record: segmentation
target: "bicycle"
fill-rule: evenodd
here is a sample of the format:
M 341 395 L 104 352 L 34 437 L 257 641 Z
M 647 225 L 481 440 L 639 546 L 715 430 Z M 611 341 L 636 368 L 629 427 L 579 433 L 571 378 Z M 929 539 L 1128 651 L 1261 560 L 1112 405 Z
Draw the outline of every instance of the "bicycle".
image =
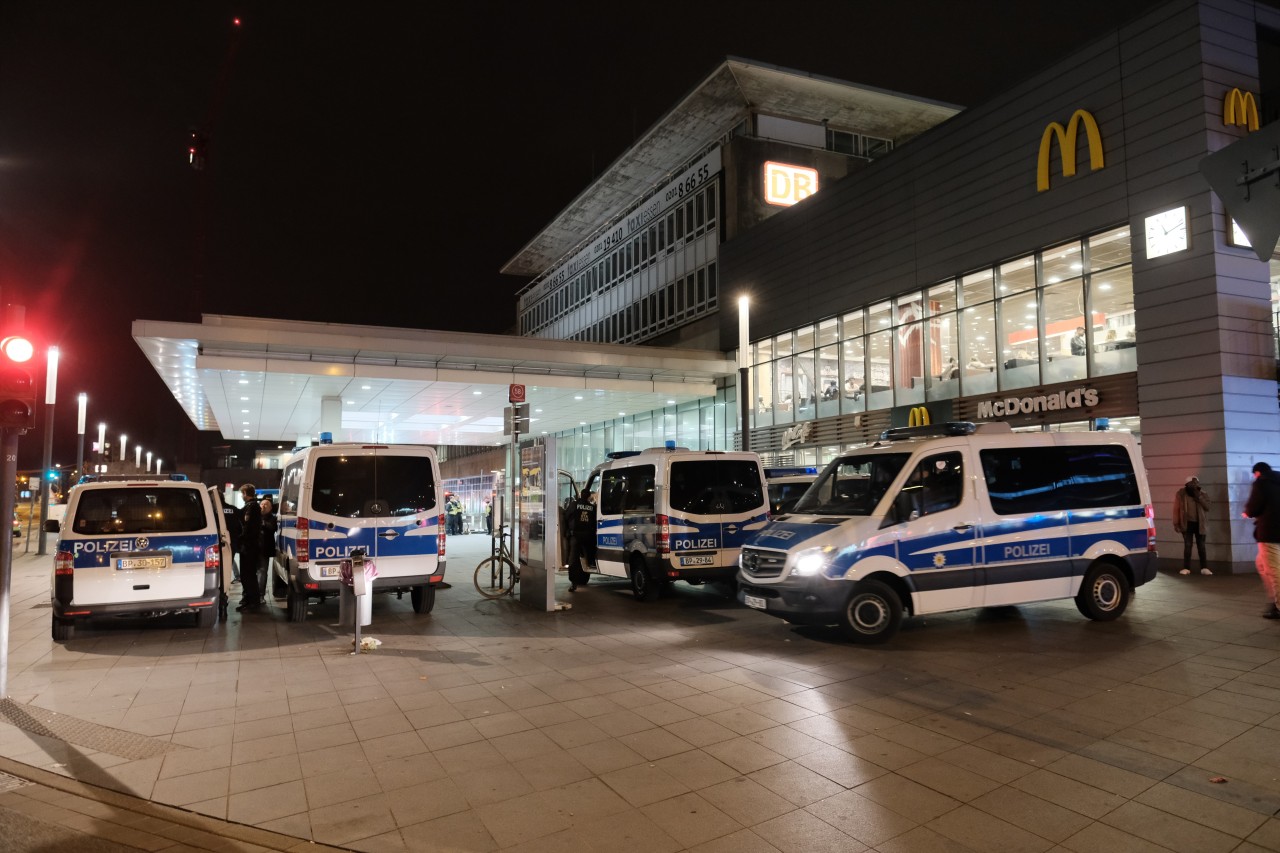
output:
M 496 538 L 500 544 L 497 553 L 483 560 L 477 565 L 473 579 L 474 585 L 480 595 L 487 599 L 496 599 L 513 593 L 515 584 L 519 582 L 519 569 L 513 558 L 510 542 L 511 538 L 504 525 L 498 525 Z

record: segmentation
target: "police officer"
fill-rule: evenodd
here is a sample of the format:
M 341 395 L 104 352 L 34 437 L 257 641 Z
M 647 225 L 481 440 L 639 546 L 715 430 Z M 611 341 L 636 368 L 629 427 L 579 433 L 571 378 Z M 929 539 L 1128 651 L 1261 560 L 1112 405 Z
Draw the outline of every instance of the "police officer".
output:
M 571 512 L 571 530 L 572 538 L 570 550 L 569 565 L 570 591 L 576 591 L 577 587 L 588 583 L 591 577 L 583 568 L 580 559 L 585 559 L 589 565 L 594 565 L 596 556 L 596 534 L 597 512 L 590 488 L 583 488 L 579 498 L 573 505 Z
M 256 498 L 256 487 L 250 483 L 246 483 L 239 488 L 244 504 L 240 513 L 242 525 L 240 555 L 242 590 L 242 600 L 236 610 L 240 612 L 257 612 L 262 606 L 262 595 L 258 580 L 259 559 L 261 552 L 262 523 L 260 506 Z
M 229 549 L 226 553 L 226 558 L 230 563 L 233 574 L 232 583 L 240 583 L 240 570 L 238 562 L 242 531 L 242 523 L 240 513 L 235 506 L 223 503 L 222 508 L 224 515 L 224 520 L 230 540 Z

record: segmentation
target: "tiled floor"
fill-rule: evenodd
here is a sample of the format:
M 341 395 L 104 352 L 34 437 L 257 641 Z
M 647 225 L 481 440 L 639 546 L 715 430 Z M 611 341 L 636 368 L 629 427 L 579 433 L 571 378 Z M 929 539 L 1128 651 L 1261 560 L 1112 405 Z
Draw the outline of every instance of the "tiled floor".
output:
M 1144 588 L 1118 623 L 1089 623 L 1069 601 L 914 619 L 885 647 L 851 647 L 829 630 L 796 629 L 705 590 L 683 586 L 653 603 L 636 603 L 622 583 L 596 581 L 577 593 L 559 592 L 574 608 L 550 614 L 476 596 L 468 575 L 487 543 L 476 536 L 450 538 L 450 581 L 430 616 L 414 616 L 408 601 L 378 597 L 369 634 L 384 642 L 377 652 L 351 657 L 349 636 L 335 631 L 336 603 L 315 609 L 305 625 L 289 624 L 280 611 L 230 621 L 208 633 L 178 622 L 100 625 L 60 647 L 49 640 L 46 559 L 15 559 L 9 694 L 12 700 L 166 742 L 173 747 L 138 761 L 0 724 L 0 755 L 61 774 L 215 817 L 357 850 L 543 851 L 883 851 L 1280 851 L 1280 624 L 1258 618 L 1263 598 L 1257 577 L 1163 577 Z

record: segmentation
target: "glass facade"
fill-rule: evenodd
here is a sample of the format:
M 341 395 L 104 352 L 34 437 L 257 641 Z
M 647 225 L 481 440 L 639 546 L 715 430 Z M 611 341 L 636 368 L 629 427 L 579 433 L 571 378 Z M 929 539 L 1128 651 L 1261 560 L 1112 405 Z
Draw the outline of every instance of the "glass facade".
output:
M 756 428 L 839 414 L 877 410 L 1135 371 L 1136 367 L 1132 275 L 1128 227 L 1123 227 L 1062 244 L 842 314 L 751 345 L 755 403 L 751 427 Z

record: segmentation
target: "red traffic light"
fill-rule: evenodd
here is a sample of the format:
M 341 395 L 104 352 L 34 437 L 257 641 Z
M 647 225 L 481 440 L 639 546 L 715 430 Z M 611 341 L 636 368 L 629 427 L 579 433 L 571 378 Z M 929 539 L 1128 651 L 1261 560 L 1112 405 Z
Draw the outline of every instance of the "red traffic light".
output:
M 30 340 L 20 335 L 10 335 L 0 341 L 0 350 L 6 358 L 13 362 L 23 363 L 30 360 L 34 354 L 34 347 Z

